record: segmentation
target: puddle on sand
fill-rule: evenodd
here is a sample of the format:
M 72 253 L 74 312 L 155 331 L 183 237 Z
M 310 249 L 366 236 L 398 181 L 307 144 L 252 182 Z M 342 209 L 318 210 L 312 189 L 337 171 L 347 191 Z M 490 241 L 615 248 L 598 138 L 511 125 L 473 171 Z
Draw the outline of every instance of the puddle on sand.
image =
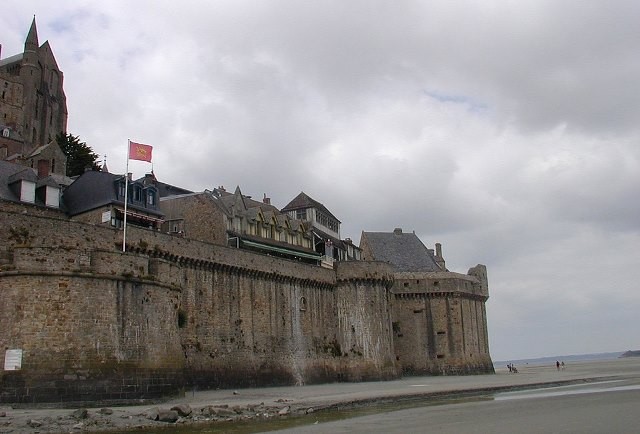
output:
M 377 414 L 412 408 L 492 400 L 489 395 L 473 395 L 467 396 L 425 400 L 424 398 L 413 400 L 402 399 L 396 402 L 370 403 L 359 407 L 344 409 L 331 409 L 318 411 L 307 415 L 288 417 L 276 417 L 268 419 L 228 422 L 205 422 L 195 425 L 191 424 L 182 426 L 178 425 L 156 426 L 144 429 L 136 429 L 111 432 L 113 434 L 153 433 L 168 430 L 176 434 L 199 433 L 197 434 L 213 433 L 247 434 L 274 431 L 346 419 L 373 414 Z
M 592 385 L 591 387 L 575 388 L 567 388 L 563 390 L 556 390 L 550 391 L 547 389 L 539 389 L 517 392 L 498 393 L 494 395 L 494 400 L 499 401 L 508 400 L 525 399 L 560 396 L 595 393 L 635 390 L 640 390 L 640 385 L 615 386 L 607 387 L 597 387 L 597 385 Z
M 449 397 L 433 398 L 420 398 L 410 399 L 402 398 L 394 402 L 386 402 L 370 403 L 344 409 L 329 409 L 302 416 L 274 417 L 270 419 L 257 419 L 245 421 L 225 422 L 208 422 L 204 421 L 196 425 L 179 425 L 155 426 L 151 428 L 120 431 L 116 434 L 150 433 L 161 432 L 168 430 L 176 434 L 199 433 L 197 434 L 212 433 L 246 434 L 273 431 L 346 419 L 413 408 L 485 401 L 521 399 L 613 391 L 636 390 L 640 389 L 640 385 L 614 386 L 597 387 L 606 383 L 613 383 L 618 381 L 610 381 L 592 384 L 587 387 L 583 385 L 564 386 L 509 392 L 467 394 Z

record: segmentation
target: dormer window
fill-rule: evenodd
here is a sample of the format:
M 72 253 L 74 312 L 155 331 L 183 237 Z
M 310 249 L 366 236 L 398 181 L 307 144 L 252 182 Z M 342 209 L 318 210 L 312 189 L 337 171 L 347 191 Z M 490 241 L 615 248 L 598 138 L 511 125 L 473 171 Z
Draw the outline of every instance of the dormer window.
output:
M 37 176 L 31 169 L 23 169 L 22 171 L 10 176 L 8 180 L 8 184 L 14 193 L 21 202 L 35 203 L 35 195 Z
M 155 188 L 151 187 L 147 187 L 144 192 L 146 200 L 146 205 L 149 207 L 154 207 L 156 206 L 157 198 L 156 199 L 157 192 Z
M 141 202 L 142 200 L 142 189 L 138 186 L 134 186 L 133 189 L 133 198 L 134 202 Z

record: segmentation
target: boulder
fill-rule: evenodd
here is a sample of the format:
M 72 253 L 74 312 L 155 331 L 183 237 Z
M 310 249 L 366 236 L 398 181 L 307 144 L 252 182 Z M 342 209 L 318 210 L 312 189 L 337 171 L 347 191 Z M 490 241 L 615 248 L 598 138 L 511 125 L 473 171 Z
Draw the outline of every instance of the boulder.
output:
M 73 418 L 78 419 L 86 419 L 88 416 L 88 410 L 84 408 L 80 409 L 78 409 L 74 411 L 73 412 L 71 415 Z
M 192 408 L 187 404 L 178 404 L 171 408 L 171 410 L 175 411 L 180 415 L 178 416 L 184 417 L 189 416 L 192 412 Z
M 144 415 L 147 419 L 154 420 L 154 421 L 158 420 L 159 410 L 157 407 L 155 407 L 147 410 L 144 414 Z
M 161 410 L 158 412 L 158 416 L 157 420 L 161 422 L 174 423 L 179 419 L 179 415 L 177 411 L 173 410 Z
M 282 416 L 287 415 L 290 413 L 290 408 L 291 407 L 287 406 L 278 411 L 278 415 Z
M 34 419 L 30 419 L 27 423 L 27 425 L 33 428 L 36 428 L 42 426 L 43 424 L 42 422 Z

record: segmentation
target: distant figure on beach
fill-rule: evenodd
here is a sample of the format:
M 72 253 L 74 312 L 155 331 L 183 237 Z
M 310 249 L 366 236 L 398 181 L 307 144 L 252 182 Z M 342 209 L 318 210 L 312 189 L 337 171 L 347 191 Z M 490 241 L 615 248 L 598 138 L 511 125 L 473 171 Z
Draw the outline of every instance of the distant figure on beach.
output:
M 564 370 L 565 368 L 565 364 L 563 360 L 561 363 L 561 369 Z
M 556 361 L 556 367 L 559 372 L 560 369 L 560 362 L 558 361 Z
M 509 364 L 507 364 L 507 367 L 510 373 L 512 372 L 512 366 L 509 362 Z

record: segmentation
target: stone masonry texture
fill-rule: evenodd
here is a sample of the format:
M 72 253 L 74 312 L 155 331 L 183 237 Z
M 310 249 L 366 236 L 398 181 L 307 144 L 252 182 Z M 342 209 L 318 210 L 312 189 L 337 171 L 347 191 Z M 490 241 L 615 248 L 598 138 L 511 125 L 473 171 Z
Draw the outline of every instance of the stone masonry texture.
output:
M 338 263 L 333 270 L 134 227 L 127 228 L 127 252 L 121 252 L 123 231 L 67 219 L 63 213 L 22 205 L 1 203 L 0 216 L 4 229 L 0 234 L 0 360 L 4 361 L 6 349 L 23 350 L 21 370 L 0 372 L 0 403 L 16 403 L 97 401 L 115 403 L 177 395 L 187 388 L 241 387 L 391 379 L 406 373 L 478 373 L 491 371 L 486 332 L 486 283 L 476 276 L 451 273 L 398 279 L 386 263 L 359 261 Z

